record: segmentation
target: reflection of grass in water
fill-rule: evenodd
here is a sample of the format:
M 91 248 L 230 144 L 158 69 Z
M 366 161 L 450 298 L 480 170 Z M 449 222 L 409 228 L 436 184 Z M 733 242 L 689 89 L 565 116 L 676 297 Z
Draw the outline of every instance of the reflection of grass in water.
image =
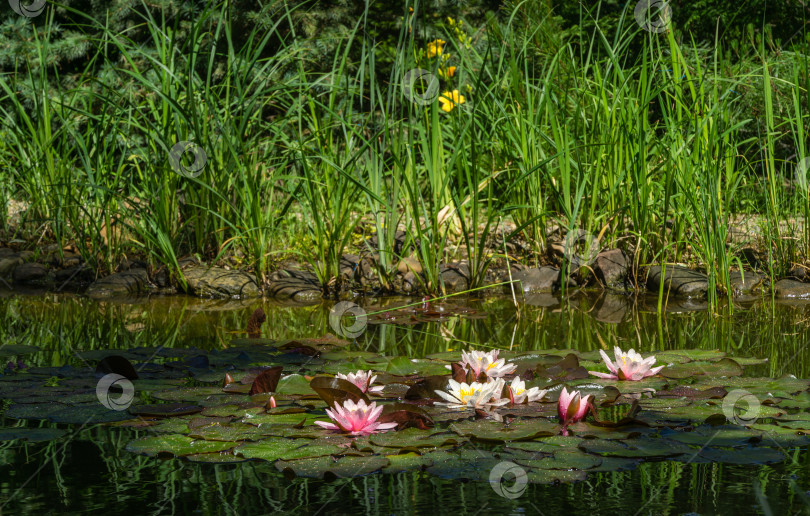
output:
M 524 305 L 520 317 L 516 315 L 511 299 L 503 297 L 474 300 L 451 299 L 448 303 L 470 306 L 488 313 L 486 318 L 451 317 L 440 323 L 423 323 L 415 325 L 370 325 L 352 346 L 385 354 L 417 357 L 449 350 L 460 351 L 470 347 L 533 350 L 568 348 L 582 350 L 612 349 L 614 345 L 643 352 L 692 348 L 721 350 L 730 354 L 769 358 L 769 364 L 756 368 L 756 374 L 776 377 L 788 373 L 804 378 L 810 377 L 808 356 L 810 308 L 766 303 L 736 310 L 732 316 L 721 307 L 717 316 L 705 311 L 671 313 L 661 317 L 643 308 L 643 300 L 634 308 L 629 299 L 617 298 L 622 323 L 600 322 L 607 302 L 602 297 L 577 294 L 564 303 L 546 308 Z M 264 337 L 278 340 L 320 336 L 332 332 L 328 320 L 330 305 L 322 304 L 305 307 L 292 307 L 270 302 L 212 301 L 181 297 L 159 298 L 131 303 L 96 302 L 69 296 L 36 298 L 13 298 L 0 300 L 0 340 L 5 344 L 22 344 L 40 347 L 44 351 L 23 358 L 30 364 L 47 366 L 80 365 L 75 350 L 124 349 L 141 346 L 196 347 L 203 349 L 220 349 L 234 338 L 241 338 L 250 314 L 261 305 L 268 317 L 262 328 Z M 387 299 L 374 305 L 391 308 L 408 304 L 410 299 Z
M 636 470 L 589 474 L 588 481 L 569 485 L 529 485 L 521 497 L 513 501 L 498 496 L 488 484 L 439 479 L 420 472 L 369 476 L 346 480 L 325 481 L 301 478 L 286 480 L 271 463 L 249 462 L 233 465 L 194 464 L 175 459 L 162 461 L 125 452 L 126 443 L 146 432 L 93 426 L 82 431 L 66 447 L 61 440 L 39 444 L 13 443 L 0 445 L 0 481 L 9 495 L 44 462 L 40 475 L 5 507 L 7 514 L 31 514 L 47 507 L 49 511 L 125 510 L 127 514 L 186 514 L 194 510 L 203 515 L 335 513 L 382 514 L 431 513 L 437 505 L 459 514 L 473 513 L 486 505 L 487 514 L 505 513 L 534 505 L 547 514 L 614 514 L 644 507 L 644 514 L 677 514 L 688 512 L 723 514 L 738 512 L 740 502 L 755 507 L 767 502 L 773 514 L 794 514 L 807 508 L 801 498 L 794 493 L 792 484 L 808 485 L 808 455 L 804 453 L 775 466 L 735 466 L 723 464 L 686 464 L 672 461 L 643 463 Z M 758 494 L 752 479 L 759 480 Z

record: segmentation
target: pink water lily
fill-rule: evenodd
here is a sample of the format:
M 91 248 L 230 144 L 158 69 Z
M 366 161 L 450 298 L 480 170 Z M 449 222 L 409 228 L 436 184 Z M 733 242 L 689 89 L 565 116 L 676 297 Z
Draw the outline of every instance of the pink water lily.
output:
M 326 409 L 326 413 L 335 423 L 320 421 L 314 421 L 315 424 L 329 430 L 339 430 L 354 435 L 367 435 L 392 429 L 397 426 L 397 422 L 383 423 L 376 422 L 384 408 L 373 402 L 368 406 L 363 399 L 356 403 L 349 399 L 342 406 L 335 401 L 334 410 Z
M 589 371 L 589 373 L 600 378 L 637 381 L 647 377 L 653 376 L 659 372 L 665 366 L 652 367 L 656 360 L 653 355 L 645 359 L 632 348 L 625 354 L 617 345 L 614 349 L 615 358 L 615 362 L 611 361 L 608 355 L 603 350 L 599 350 L 601 355 L 610 372 L 609 374 L 605 373 Z
M 591 397 L 590 394 L 582 399 L 580 391 L 572 391 L 569 393 L 563 386 L 558 403 L 558 414 L 563 427 L 562 435 L 568 435 L 567 425 L 581 421 L 587 414 Z
M 377 393 L 383 390 L 385 386 L 379 386 L 371 387 L 371 384 L 375 381 L 377 377 L 376 375 L 372 376 L 372 372 L 360 370 L 355 373 L 349 373 L 348 375 L 340 373 L 336 374 L 338 378 L 346 380 L 352 383 L 356 386 L 363 392 Z
M 488 378 L 499 378 L 512 373 L 516 370 L 517 366 L 514 364 L 507 364 L 505 359 L 498 359 L 499 350 L 493 350 L 489 352 L 485 352 L 474 350 L 468 352 L 462 352 L 462 359 L 458 364 L 462 367 L 472 371 L 474 379 L 478 379 L 482 373 Z

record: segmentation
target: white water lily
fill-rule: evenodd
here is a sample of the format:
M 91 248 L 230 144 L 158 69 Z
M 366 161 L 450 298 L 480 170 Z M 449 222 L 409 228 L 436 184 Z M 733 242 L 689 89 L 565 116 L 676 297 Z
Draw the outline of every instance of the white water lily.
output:
M 548 391 L 539 389 L 538 387 L 533 387 L 527 390 L 526 390 L 524 381 L 519 377 L 515 377 L 509 386 L 510 402 L 513 404 L 518 404 L 526 402 L 532 402 L 541 400 Z
M 472 350 L 469 352 L 462 352 L 462 360 L 458 363 L 461 367 L 471 370 L 477 379 L 482 372 L 489 378 L 499 378 L 512 373 L 517 369 L 516 365 L 506 363 L 505 359 L 498 359 L 499 350 L 494 350 L 487 352 Z
M 632 348 L 626 354 L 616 345 L 614 352 L 616 359 L 614 363 L 603 350 L 599 350 L 603 360 L 610 371 L 609 374 L 598 372 L 589 371 L 589 373 L 600 378 L 609 379 L 615 379 L 633 381 L 638 381 L 644 378 L 657 374 L 664 366 L 652 367 L 656 360 L 653 355 L 645 359 Z
M 375 374 L 373 377 L 371 371 L 360 370 L 355 373 L 344 374 L 340 373 L 336 374 L 338 378 L 346 380 L 352 383 L 356 386 L 363 392 L 376 393 L 383 390 L 385 386 L 380 386 L 370 387 L 377 377 Z
M 437 402 L 438 404 L 447 405 L 455 407 L 463 407 L 482 408 L 486 406 L 498 406 L 510 402 L 505 398 L 501 398 L 501 394 L 505 381 L 501 379 L 485 383 L 474 382 L 470 384 L 464 383 L 460 383 L 451 379 L 449 381 L 449 388 L 447 392 L 438 390 L 434 391 L 447 402 Z

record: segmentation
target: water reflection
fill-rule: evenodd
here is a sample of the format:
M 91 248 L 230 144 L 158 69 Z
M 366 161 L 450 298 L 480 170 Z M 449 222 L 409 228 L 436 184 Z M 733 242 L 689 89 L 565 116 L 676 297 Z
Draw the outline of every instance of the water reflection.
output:
M 205 465 L 143 457 L 126 452 L 122 447 L 144 431 L 95 426 L 74 431 L 70 438 L 46 443 L 4 442 L 0 447 L 0 500 L 12 500 L 2 510 L 9 515 L 77 511 L 127 512 L 133 514 L 257 514 L 271 512 L 295 514 L 392 514 L 434 511 L 437 503 L 453 513 L 535 513 L 538 506 L 547 514 L 618 513 L 666 514 L 697 513 L 703 514 L 750 513 L 793 514 L 808 510 L 808 454 L 785 450 L 794 458 L 773 466 L 737 466 L 722 464 L 645 463 L 636 470 L 591 474 L 587 482 L 557 486 L 531 486 L 517 501 L 498 497 L 489 486 L 444 480 L 420 472 L 383 475 L 331 482 L 284 478 L 271 464 Z M 510 298 L 450 299 L 442 305 L 451 312 L 454 306 L 476 309 L 482 317 L 453 316 L 439 322 L 370 324 L 352 344 L 355 348 L 414 357 L 442 351 L 494 347 L 516 350 L 630 348 L 644 351 L 691 348 L 720 349 L 731 354 L 769 358 L 768 363 L 746 373 L 752 375 L 808 377 L 810 302 L 774 303 L 766 301 L 750 302 L 709 312 L 701 301 L 670 301 L 658 311 L 658 298 L 576 292 L 564 298 L 550 295 L 526 296 L 516 309 Z M 328 321 L 332 302 L 303 306 L 264 301 L 204 300 L 182 297 L 144 297 L 98 302 L 68 294 L 0 297 L 0 343 L 38 346 L 42 351 L 24 358 L 32 366 L 82 365 L 73 351 L 151 346 L 219 348 L 242 336 L 250 314 L 260 306 L 267 313 L 263 337 L 278 340 L 334 333 Z M 407 298 L 369 299 L 362 304 L 369 314 L 420 301 Z M 3 426 L 38 423 L 2 420 Z
M 516 308 L 509 297 L 474 299 L 456 297 L 430 306 L 436 308 L 468 307 L 483 313 L 483 317 L 452 316 L 436 322 L 370 324 L 352 343 L 357 349 L 417 357 L 432 353 L 473 347 L 530 350 L 565 348 L 581 350 L 610 349 L 615 345 L 645 351 L 692 348 L 719 349 L 725 352 L 770 359 L 759 373 L 772 377 L 789 373 L 801 377 L 810 377 L 810 302 L 775 303 L 763 301 L 740 304 L 733 311 L 722 305 L 714 312 L 707 311 L 704 302 L 688 300 L 668 302 L 659 313 L 655 297 L 578 292 L 564 298 L 547 294 L 528 296 Z M 224 348 L 234 338 L 245 337 L 244 330 L 251 312 L 261 306 L 267 314 L 262 336 L 275 340 L 318 336 L 335 332 L 329 323 L 330 302 L 307 306 L 284 304 L 267 300 L 203 300 L 186 297 L 141 297 L 98 302 L 70 294 L 0 297 L 0 338 L 4 344 L 25 344 L 40 347 L 42 351 L 28 358 L 38 365 L 62 365 L 73 360 L 73 351 L 80 350 L 150 346 Z M 361 304 L 370 314 L 420 302 L 412 298 L 367 299 Z

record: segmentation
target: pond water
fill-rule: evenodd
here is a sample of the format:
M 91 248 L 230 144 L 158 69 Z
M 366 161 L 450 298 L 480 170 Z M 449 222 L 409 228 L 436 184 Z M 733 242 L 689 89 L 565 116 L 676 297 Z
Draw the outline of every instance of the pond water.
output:
M 0 441 L 0 514 L 79 514 L 108 512 L 134 514 L 402 514 L 443 512 L 461 514 L 810 514 L 810 466 L 805 446 L 777 446 L 786 459 L 769 464 L 653 459 L 627 470 L 591 472 L 579 483 L 527 484 L 517 497 L 501 496 L 490 484 L 444 477 L 421 470 L 371 474 L 354 478 L 304 478 L 279 472 L 272 462 L 198 463 L 164 454 L 146 456 L 126 450 L 126 444 L 150 434 L 142 428 L 96 424 L 68 424 L 2 417 L 2 428 L 54 428 L 66 431 L 57 438 L 36 442 L 8 438 Z M 510 297 L 471 299 L 455 297 L 432 305 L 428 314 L 406 315 L 393 309 L 420 301 L 406 298 L 371 299 L 361 302 L 371 322 L 343 350 L 417 359 L 441 353 L 472 349 L 514 351 L 574 350 L 585 353 L 601 349 L 633 348 L 645 354 L 676 350 L 719 350 L 728 356 L 768 359 L 745 367 L 745 376 L 810 378 L 810 303 L 773 303 L 767 300 L 709 311 L 699 302 L 672 302 L 657 312 L 657 299 L 578 293 L 569 297 L 537 296 L 519 301 L 517 309 Z M 333 302 L 308 306 L 284 305 L 268 301 L 219 301 L 177 297 L 136 298 L 99 302 L 67 294 L 15 295 L 0 295 L 0 354 L 14 346 L 34 346 L 39 350 L 19 357 L 27 368 L 86 368 L 95 350 L 126 350 L 158 347 L 196 349 L 204 354 L 227 348 L 233 340 L 243 338 L 248 318 L 258 306 L 267 314 L 261 337 L 277 341 L 322 337 L 336 332 L 330 318 Z M 472 445 L 467 459 L 473 462 L 478 445 Z M 481 444 L 482 454 L 499 448 Z

